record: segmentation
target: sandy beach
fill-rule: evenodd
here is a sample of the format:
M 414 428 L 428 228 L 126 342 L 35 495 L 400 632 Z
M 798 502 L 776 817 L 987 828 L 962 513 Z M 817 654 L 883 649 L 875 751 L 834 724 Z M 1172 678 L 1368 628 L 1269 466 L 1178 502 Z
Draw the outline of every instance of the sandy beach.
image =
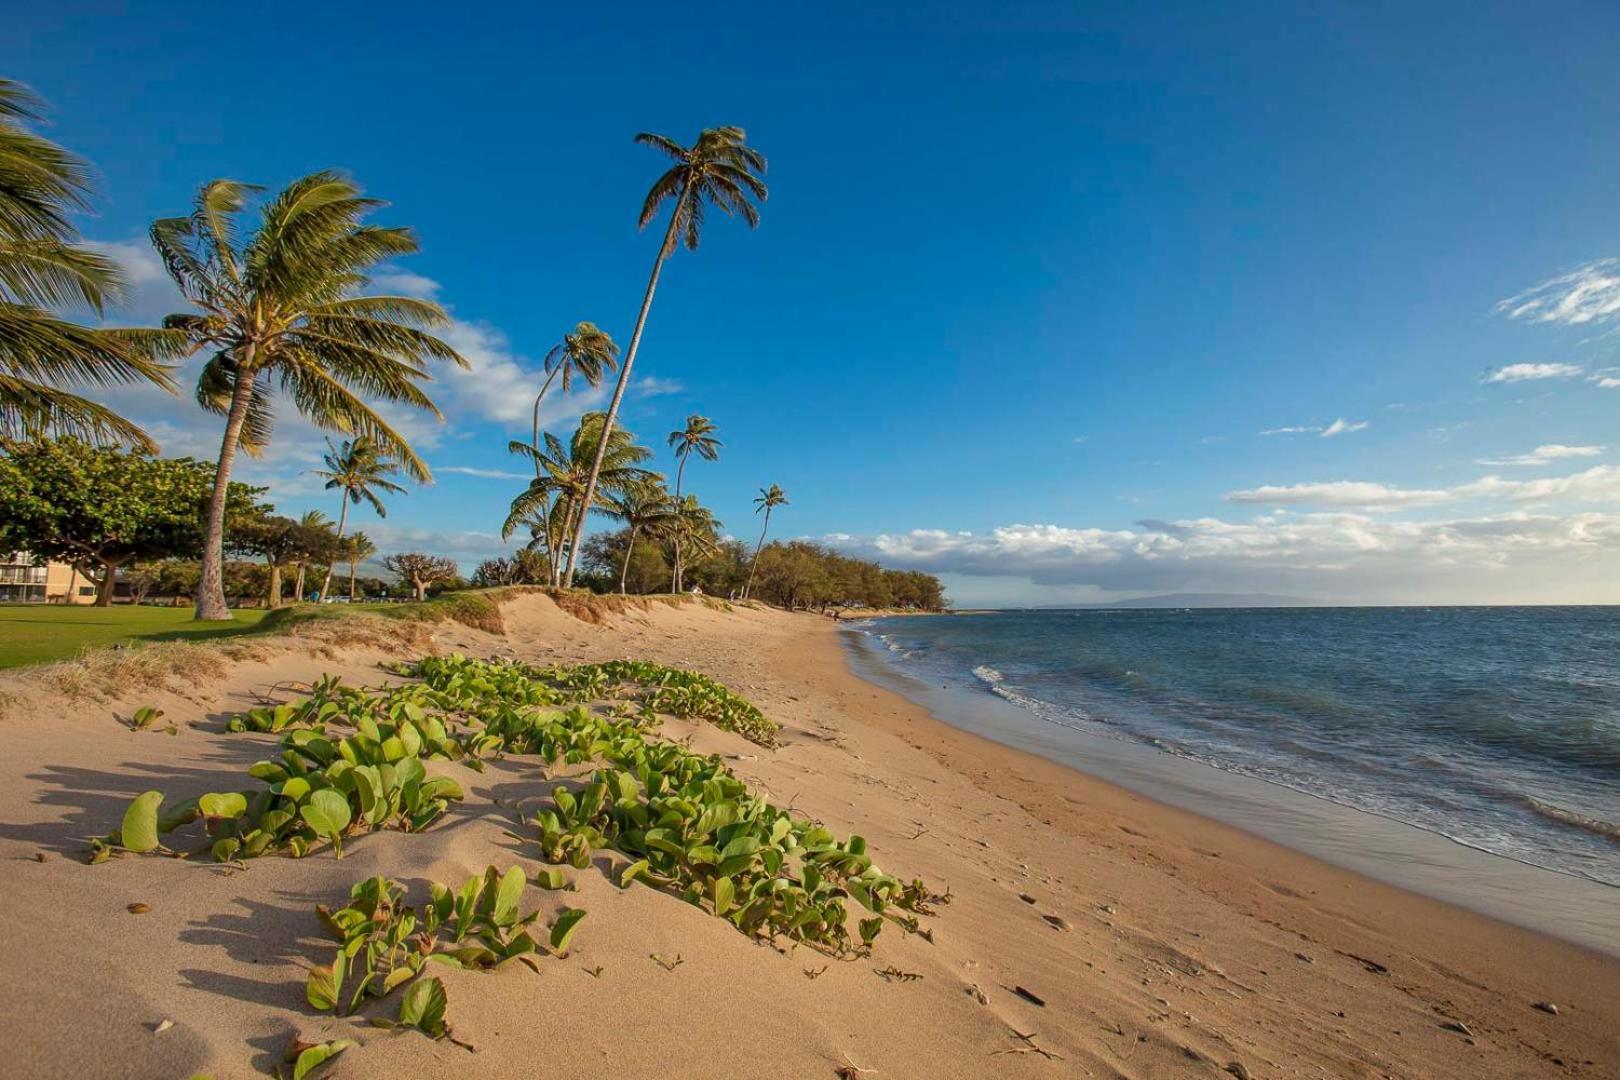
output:
M 113 699 L 68 698 L 50 670 L 7 673 L 0 727 L 0 892 L 13 937 L 0 981 L 0 1008 L 11 1024 L 6 1076 L 247 1077 L 272 1072 L 291 1038 L 357 1040 L 324 1074 L 343 1077 L 462 1076 L 800 1077 L 1159 1076 L 1441 1077 L 1620 1076 L 1620 961 L 1393 888 L 943 724 L 906 699 L 852 674 L 833 621 L 805 613 L 658 604 L 589 623 L 532 594 L 507 603 L 501 635 L 446 622 L 406 645 L 358 635 L 245 645 L 190 680 L 135 682 Z M 782 725 L 781 747 L 767 750 L 703 723 L 666 720 L 663 733 L 724 756 L 737 775 L 840 834 L 860 833 L 884 870 L 950 895 L 919 936 L 885 932 L 869 958 L 835 960 L 806 948 L 773 950 L 677 897 L 638 885 L 621 891 L 604 870 L 626 860 L 602 851 L 568 894 L 526 889 L 523 910 L 587 909 L 568 958 L 491 972 L 443 971 L 456 1044 L 314 1013 L 305 1002 L 305 972 L 328 955 L 313 906 L 341 902 L 355 881 L 380 873 L 422 891 L 427 880 L 458 882 L 488 865 L 544 867 L 524 819 L 549 802 L 554 780 L 522 756 L 492 761 L 484 773 L 436 761 L 430 771 L 458 778 L 468 797 L 423 834 L 377 833 L 347 841 L 345 857 L 262 858 L 240 868 L 133 855 L 86 866 L 86 839 L 113 831 L 132 797 L 154 787 L 175 798 L 237 787 L 247 766 L 274 753 L 275 735 L 225 733 L 224 718 L 330 672 L 362 685 L 383 681 L 378 662 L 432 651 L 553 662 L 634 657 L 697 670 L 720 680 Z M 130 731 L 122 719 L 141 704 L 160 705 L 177 733 Z

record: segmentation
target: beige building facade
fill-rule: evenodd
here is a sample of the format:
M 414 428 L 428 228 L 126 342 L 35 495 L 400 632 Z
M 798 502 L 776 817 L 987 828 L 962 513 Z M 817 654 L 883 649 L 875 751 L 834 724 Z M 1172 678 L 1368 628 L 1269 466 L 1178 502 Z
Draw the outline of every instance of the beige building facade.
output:
M 25 553 L 0 554 L 0 603 L 15 603 L 94 604 L 96 597 L 96 586 L 68 564 L 52 562 L 37 567 Z

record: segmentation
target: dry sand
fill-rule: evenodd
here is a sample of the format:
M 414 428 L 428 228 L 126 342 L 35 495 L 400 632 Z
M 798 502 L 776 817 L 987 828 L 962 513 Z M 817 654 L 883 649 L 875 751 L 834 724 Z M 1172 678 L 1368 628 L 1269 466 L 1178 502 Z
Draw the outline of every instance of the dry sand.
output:
M 810 615 L 663 607 L 590 626 L 535 595 L 509 603 L 505 637 L 441 624 L 434 647 L 544 661 L 638 656 L 705 671 L 751 699 L 784 727 L 782 749 L 769 752 L 714 728 L 669 722 L 666 731 L 728 756 L 737 773 L 839 832 L 860 832 L 885 870 L 950 891 L 952 902 L 929 920 L 934 943 L 888 929 L 870 959 L 835 961 L 802 947 L 786 955 L 748 940 L 723 921 L 641 885 L 620 892 L 597 865 L 576 873 L 577 893 L 527 892 L 525 906 L 587 908 L 570 958 L 488 974 L 446 971 L 453 1031 L 476 1050 L 313 1014 L 304 1001 L 305 970 L 329 954 L 311 909 L 344 898 L 350 883 L 378 872 L 405 881 L 419 898 L 430 878 L 457 882 L 489 863 L 539 868 L 535 847 L 506 835 L 552 788 L 532 761 L 509 757 L 480 774 L 439 762 L 429 768 L 461 779 L 469 796 L 426 834 L 355 837 L 345 858 L 259 859 L 245 871 L 148 856 L 84 865 L 84 838 L 113 831 L 132 796 L 159 787 L 175 798 L 238 787 L 246 766 L 271 752 L 274 736 L 224 734 L 221 721 L 279 682 L 333 672 L 374 684 L 382 651 L 358 645 L 318 657 L 303 649 L 236 662 L 200 692 L 133 685 L 118 703 L 72 704 L 24 674 L 0 683 L 13 700 L 0 725 L 0 901 L 10 937 L 0 956 L 0 1007 L 9 1035 L 0 1074 L 18 1077 L 238 1077 L 270 1072 L 290 1038 L 355 1037 L 361 1044 L 327 1067 L 329 1076 L 830 1077 L 847 1064 L 876 1079 L 995 1076 L 1424 1077 L 1620 1076 L 1620 962 L 1390 888 L 941 724 L 907 701 L 851 675 L 830 621 Z M 160 703 L 180 733 L 130 732 L 117 718 L 141 703 Z M 890 965 L 921 978 L 888 982 L 875 972 Z M 649 955 L 683 960 L 670 972 Z

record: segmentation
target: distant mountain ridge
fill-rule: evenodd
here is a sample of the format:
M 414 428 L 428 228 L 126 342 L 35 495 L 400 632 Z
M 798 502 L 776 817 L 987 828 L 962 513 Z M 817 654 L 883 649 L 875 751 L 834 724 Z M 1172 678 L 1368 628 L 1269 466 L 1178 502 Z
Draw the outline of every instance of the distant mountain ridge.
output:
M 1111 609 L 1132 608 L 1153 609 L 1176 608 L 1253 608 L 1322 606 L 1320 601 L 1302 597 L 1259 593 L 1174 593 L 1115 601 L 1107 603 L 1053 606 L 1086 609 Z

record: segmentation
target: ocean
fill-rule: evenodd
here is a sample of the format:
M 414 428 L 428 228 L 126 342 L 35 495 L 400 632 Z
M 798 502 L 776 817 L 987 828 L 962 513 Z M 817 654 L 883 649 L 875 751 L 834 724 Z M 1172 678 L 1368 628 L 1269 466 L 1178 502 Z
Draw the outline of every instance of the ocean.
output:
M 1061 741 L 1064 732 L 1140 744 L 1160 753 L 1414 827 L 1480 852 L 1608 887 L 1620 888 L 1620 607 L 1413 608 L 1049 610 L 871 620 L 854 625 L 869 654 L 900 679 L 971 695 L 993 695 L 1050 727 L 1045 738 Z

